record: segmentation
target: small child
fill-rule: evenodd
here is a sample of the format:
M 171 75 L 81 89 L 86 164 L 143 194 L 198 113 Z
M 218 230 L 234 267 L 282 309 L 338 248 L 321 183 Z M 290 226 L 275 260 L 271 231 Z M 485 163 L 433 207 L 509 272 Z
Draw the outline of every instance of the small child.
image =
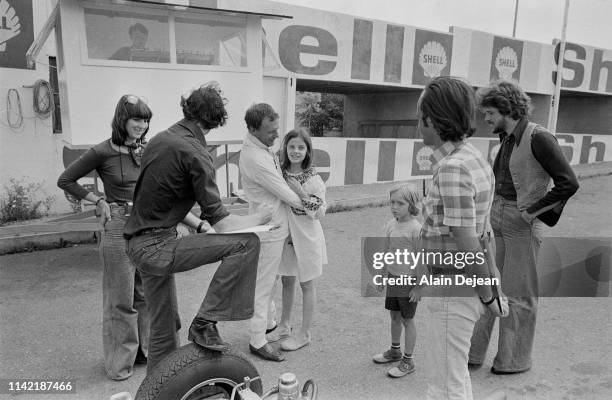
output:
M 382 364 L 399 361 L 398 365 L 388 371 L 388 375 L 395 378 L 402 377 L 415 371 L 415 367 L 412 357 L 416 339 L 416 327 L 413 319 L 417 308 L 417 302 L 411 302 L 408 296 L 413 286 L 405 286 L 389 285 L 385 300 L 385 309 L 390 310 L 391 324 L 391 348 L 384 352 L 373 357 L 373 362 Z M 387 239 L 387 252 L 394 252 L 398 249 L 412 251 L 416 251 L 415 244 L 420 235 L 421 225 L 418 219 L 420 196 L 410 185 L 399 185 L 392 188 L 390 192 L 390 208 L 394 218 L 386 223 L 385 228 Z M 387 273 L 389 277 L 414 274 L 414 270 L 410 266 L 392 264 L 387 266 Z M 400 343 L 403 327 L 405 332 L 405 350 L 402 355 Z

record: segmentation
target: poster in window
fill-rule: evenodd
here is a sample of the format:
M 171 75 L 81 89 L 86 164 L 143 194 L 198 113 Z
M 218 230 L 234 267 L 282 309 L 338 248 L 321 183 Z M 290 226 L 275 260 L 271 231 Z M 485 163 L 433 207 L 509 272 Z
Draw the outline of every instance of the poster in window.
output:
M 0 0 L 0 67 L 10 68 L 27 69 L 26 52 L 34 40 L 32 0 Z

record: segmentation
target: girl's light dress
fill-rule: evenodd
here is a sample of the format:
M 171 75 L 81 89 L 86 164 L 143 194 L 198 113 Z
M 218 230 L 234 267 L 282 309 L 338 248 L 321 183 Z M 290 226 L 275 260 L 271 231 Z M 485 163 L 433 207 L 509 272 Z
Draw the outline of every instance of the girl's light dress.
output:
M 300 282 L 306 282 L 321 276 L 323 264 L 327 264 L 327 255 L 324 234 L 319 219 L 325 215 L 326 208 L 325 195 L 326 189 L 323 181 L 316 171 L 315 167 L 313 166 L 297 174 L 293 174 L 286 171 L 282 172 L 285 178 L 293 177 L 300 183 L 304 192 L 309 195 L 308 199 L 302 201 L 305 210 L 291 208 L 288 214 L 290 236 L 285 242 L 279 274 L 286 276 L 297 276 Z

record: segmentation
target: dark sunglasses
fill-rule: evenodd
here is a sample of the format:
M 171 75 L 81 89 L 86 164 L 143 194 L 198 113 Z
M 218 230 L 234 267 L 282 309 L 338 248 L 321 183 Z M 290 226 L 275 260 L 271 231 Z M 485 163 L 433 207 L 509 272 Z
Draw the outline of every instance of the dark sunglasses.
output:
M 127 95 L 125 99 L 124 105 L 125 103 L 129 103 L 133 105 L 139 104 L 137 103 L 141 100 L 144 104 L 148 104 L 148 100 L 144 97 L 133 95 Z

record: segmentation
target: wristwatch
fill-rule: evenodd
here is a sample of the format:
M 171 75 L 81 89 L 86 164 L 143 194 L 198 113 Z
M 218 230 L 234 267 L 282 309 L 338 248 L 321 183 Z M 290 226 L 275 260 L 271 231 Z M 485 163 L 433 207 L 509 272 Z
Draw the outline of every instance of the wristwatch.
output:
M 107 200 L 103 197 L 100 197 L 95 203 L 96 210 L 95 208 L 94 213 L 96 217 L 100 217 L 101 215 L 102 214 L 98 213 L 98 206 L 101 201 L 105 201 Z
M 196 232 L 198 233 L 202 233 L 202 227 L 204 226 L 205 222 L 203 221 L 202 220 L 198 226 L 197 225 Z
M 487 306 L 491 304 L 496 300 L 496 296 L 492 296 L 490 300 L 485 302 L 482 298 L 479 298 L 483 305 Z

